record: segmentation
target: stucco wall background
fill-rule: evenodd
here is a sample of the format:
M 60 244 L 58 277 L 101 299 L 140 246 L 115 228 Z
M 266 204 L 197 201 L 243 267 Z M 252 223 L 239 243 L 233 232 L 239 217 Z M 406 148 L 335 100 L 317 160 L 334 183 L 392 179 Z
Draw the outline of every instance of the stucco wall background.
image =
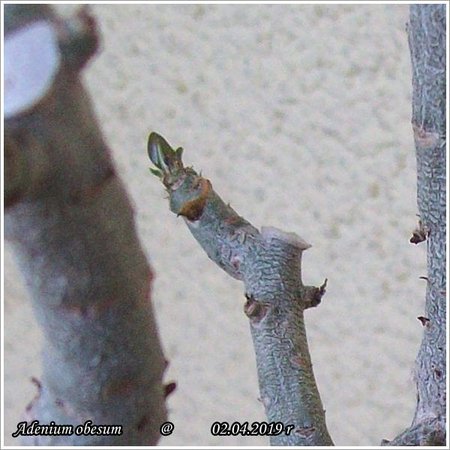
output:
M 210 428 L 213 421 L 245 421 L 266 420 L 259 398 L 256 371 L 248 323 L 243 311 L 243 285 L 227 276 L 209 260 L 190 235 L 182 220 L 170 213 L 160 182 L 149 174 L 146 147 L 147 135 L 152 129 L 165 136 L 172 145 L 185 147 L 185 161 L 203 172 L 223 198 L 256 226 L 269 225 L 296 232 L 314 245 L 303 257 L 303 280 L 318 286 L 326 276 L 329 280 L 327 292 L 320 307 L 306 312 L 306 323 L 315 372 L 333 438 L 338 445 L 377 445 L 382 438 L 391 438 L 411 422 L 415 399 L 412 367 L 423 331 L 416 317 L 423 313 L 425 261 L 425 246 L 412 246 L 408 241 L 416 222 L 414 149 L 410 124 L 410 67 L 406 33 L 408 6 L 380 5 L 92 5 L 103 37 L 102 50 L 85 71 L 85 80 L 121 176 L 134 203 L 138 230 L 154 271 L 153 300 L 165 352 L 171 363 L 166 377 L 179 383 L 167 406 L 176 429 L 171 437 L 161 439 L 160 445 L 268 445 L 266 437 L 211 437 Z M 36 393 L 29 377 L 39 375 L 41 336 L 9 247 L 5 249 L 5 444 L 18 445 L 11 436 L 25 406 Z M 58 6 L 65 14 L 74 7 Z

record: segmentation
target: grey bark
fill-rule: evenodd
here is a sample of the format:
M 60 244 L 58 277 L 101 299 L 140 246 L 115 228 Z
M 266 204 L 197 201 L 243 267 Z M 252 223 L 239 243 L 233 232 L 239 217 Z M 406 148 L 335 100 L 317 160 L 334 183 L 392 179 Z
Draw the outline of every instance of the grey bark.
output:
M 211 259 L 232 276 L 244 282 L 247 300 L 245 311 L 249 317 L 256 356 L 260 389 L 268 420 L 294 424 L 296 435 L 271 437 L 271 443 L 282 445 L 333 445 L 325 426 L 325 418 L 311 366 L 303 318 L 303 309 L 319 302 L 325 288 L 304 287 L 300 276 L 302 251 L 308 247 L 279 230 L 257 230 L 222 202 L 209 183 L 190 169 L 184 169 L 181 160 L 181 149 L 172 150 L 164 139 L 154 133 L 149 137 L 149 156 L 158 169 L 153 172 L 161 178 L 169 193 L 171 210 L 184 218 L 192 233 Z M 424 328 L 424 337 L 416 362 L 417 406 L 412 425 L 392 441 L 383 441 L 383 445 L 445 445 L 446 371 L 445 310 L 446 286 L 446 175 L 445 146 L 446 142 L 445 65 L 445 5 L 413 5 L 411 9 L 409 36 L 413 73 L 413 125 L 417 158 L 418 188 L 417 198 L 420 215 L 420 226 L 411 239 L 414 244 L 427 239 L 428 247 L 428 284 L 426 296 L 426 317 L 421 317 Z
M 166 418 L 162 377 L 165 366 L 150 302 L 150 270 L 135 234 L 132 209 L 114 169 L 78 73 L 97 46 L 93 19 L 83 16 L 83 33 L 74 32 L 78 27 L 65 27 L 49 8 L 38 5 L 6 5 L 5 10 L 5 30 L 6 34 L 37 20 L 51 20 L 59 30 L 63 63 L 50 93 L 34 109 L 5 121 L 5 234 L 12 244 L 32 297 L 34 309 L 45 333 L 44 372 L 38 394 L 27 410 L 27 419 L 78 425 L 89 419 L 98 424 L 122 424 L 125 432 L 121 437 L 82 436 L 33 438 L 28 443 L 38 445 L 154 445 L 159 437 L 159 426 Z M 162 138 L 154 134 L 150 138 L 150 156 L 169 192 L 172 211 L 183 216 L 191 231 L 212 260 L 232 276 L 244 282 L 246 301 L 243 309 L 249 318 L 256 356 L 261 397 L 269 421 L 293 426 L 292 432 L 270 437 L 273 445 L 333 445 L 325 424 L 325 415 L 313 374 L 304 325 L 304 310 L 319 303 L 326 287 L 304 286 L 301 277 L 301 254 L 309 245 L 297 237 L 273 228 L 256 229 L 219 198 L 209 182 L 181 163 L 181 151 L 174 151 Z M 445 445 L 446 372 L 445 309 L 446 202 L 445 155 L 445 5 L 415 5 L 411 7 L 409 35 L 413 72 L 413 122 L 418 168 L 418 202 L 421 224 L 415 243 L 426 237 L 428 249 L 428 273 L 423 340 L 416 362 L 417 406 L 412 425 L 387 445 Z
M 290 428 L 270 437 L 272 445 L 309 445 L 320 446 L 333 444 L 325 423 L 325 414 L 314 377 L 304 323 L 304 309 L 318 305 L 325 290 L 325 282 L 321 287 L 305 286 L 301 278 L 301 253 L 310 246 L 296 235 L 273 228 L 262 228 L 261 232 L 240 216 L 215 193 L 209 181 L 199 175 L 191 168 L 184 168 L 182 161 L 182 149 L 173 150 L 161 136 L 153 132 L 149 138 L 149 156 L 157 168 L 152 170 L 154 174 L 160 177 L 169 194 L 170 208 L 175 214 L 183 216 L 191 232 L 210 258 L 231 276 L 244 282 L 246 300 L 244 310 L 249 319 L 256 357 L 261 400 L 264 405 L 269 422 L 279 422 Z
M 412 106 L 412 123 L 415 141 L 417 164 L 417 200 L 420 218 L 420 225 L 410 242 L 416 243 L 427 240 L 427 284 L 425 308 L 425 315 L 421 321 L 424 326 L 424 335 L 416 361 L 415 375 L 417 388 L 417 405 L 413 421 L 410 427 L 392 441 L 383 444 L 396 445 L 446 445 L 446 261 L 446 51 L 446 5 L 411 5 L 408 31 L 411 56 L 413 93 Z
M 122 425 L 124 434 L 117 436 L 106 435 L 34 436 L 25 437 L 23 443 L 29 445 L 155 445 L 160 438 L 159 427 L 166 419 L 165 394 L 162 379 L 166 364 L 161 347 L 152 309 L 150 289 L 152 274 L 136 235 L 132 208 L 121 181 L 116 174 L 110 155 L 93 114 L 88 95 L 81 84 L 79 71 L 96 49 L 97 37 L 94 20 L 85 11 L 68 22 L 61 22 L 46 5 L 5 5 L 5 30 L 7 35 L 38 20 L 49 21 L 58 33 L 62 64 L 47 95 L 30 110 L 7 119 L 5 123 L 5 235 L 13 248 L 30 293 L 34 309 L 45 336 L 42 380 L 36 383 L 39 391 L 26 410 L 25 418 L 29 424 L 36 419 L 42 424 L 56 423 L 76 426 L 90 420 L 94 425 Z

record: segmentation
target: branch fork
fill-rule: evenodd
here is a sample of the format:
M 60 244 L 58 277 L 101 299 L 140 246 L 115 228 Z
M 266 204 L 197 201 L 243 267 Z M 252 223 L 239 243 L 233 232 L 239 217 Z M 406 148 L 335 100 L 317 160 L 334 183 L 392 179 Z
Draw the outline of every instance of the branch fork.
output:
M 155 166 L 149 170 L 162 181 L 168 193 L 171 212 L 183 216 L 189 229 L 211 260 L 233 277 L 244 282 L 246 300 L 244 311 L 249 320 L 256 355 L 260 392 L 269 422 L 281 422 L 294 428 L 292 433 L 271 437 L 272 445 L 333 445 L 326 427 L 324 411 L 314 377 L 306 336 L 303 314 L 304 310 L 318 305 L 325 292 L 326 280 L 320 287 L 304 286 L 301 279 L 301 255 L 311 245 L 294 233 L 288 233 L 273 227 L 264 227 L 259 231 L 224 202 L 213 189 L 211 183 L 189 167 L 184 167 L 182 160 L 183 148 L 173 149 L 164 138 L 156 133 L 151 133 L 148 142 L 148 155 Z

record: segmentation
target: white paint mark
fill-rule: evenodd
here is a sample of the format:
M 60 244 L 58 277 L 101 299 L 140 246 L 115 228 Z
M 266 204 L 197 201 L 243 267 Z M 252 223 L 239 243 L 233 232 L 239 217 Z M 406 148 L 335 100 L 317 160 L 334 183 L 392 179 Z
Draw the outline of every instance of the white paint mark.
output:
M 12 33 L 5 38 L 4 49 L 4 115 L 6 119 L 23 112 L 35 105 L 49 91 L 60 64 L 60 55 L 56 35 L 51 23 L 44 21 L 38 21 Z

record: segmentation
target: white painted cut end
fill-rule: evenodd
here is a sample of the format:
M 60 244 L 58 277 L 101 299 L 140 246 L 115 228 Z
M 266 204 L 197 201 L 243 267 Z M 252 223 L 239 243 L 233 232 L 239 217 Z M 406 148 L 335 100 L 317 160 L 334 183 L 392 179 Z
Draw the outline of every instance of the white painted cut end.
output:
M 261 227 L 261 235 L 267 242 L 273 239 L 277 239 L 288 243 L 302 250 L 305 250 L 311 247 L 311 244 L 308 243 L 294 232 L 286 232 L 279 229 L 275 227 Z
M 4 118 L 8 119 L 31 108 L 43 98 L 50 88 L 60 65 L 60 55 L 56 33 L 51 23 L 46 21 L 38 21 L 17 30 L 6 37 L 4 43 Z

